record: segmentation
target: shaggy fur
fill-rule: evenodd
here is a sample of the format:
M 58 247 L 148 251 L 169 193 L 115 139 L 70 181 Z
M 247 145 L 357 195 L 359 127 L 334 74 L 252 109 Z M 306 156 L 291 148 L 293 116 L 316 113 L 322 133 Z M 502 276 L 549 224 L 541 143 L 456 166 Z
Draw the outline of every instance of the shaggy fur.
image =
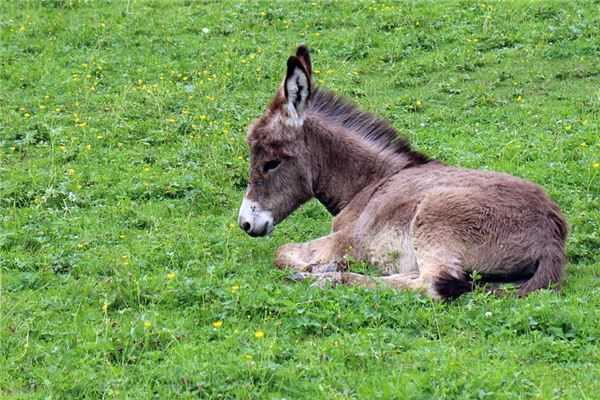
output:
M 556 287 L 562 278 L 565 262 L 565 243 L 568 231 L 566 223 L 558 208 L 539 186 L 527 181 L 501 173 L 471 170 L 444 165 L 417 152 L 386 122 L 362 111 L 334 94 L 314 87 L 311 78 L 312 68 L 308 49 L 302 45 L 288 61 L 284 81 L 264 114 L 250 126 L 248 136 L 251 153 L 250 180 L 244 203 L 256 205 L 253 210 L 240 212 L 240 226 L 254 237 L 266 234 L 300 205 L 315 196 L 335 216 L 331 235 L 308 242 L 282 246 L 276 254 L 276 266 L 294 268 L 300 276 L 315 279 L 317 283 L 346 284 L 374 287 L 381 285 L 399 289 L 421 290 L 435 298 L 452 299 L 473 288 L 469 277 L 475 272 L 488 282 L 511 282 L 520 284 L 519 294 L 524 295 L 541 288 Z M 374 278 L 343 271 L 348 256 L 376 265 L 385 276 Z M 257 224 L 258 214 L 269 223 Z
M 316 88 L 309 104 L 309 111 L 326 117 L 333 124 L 339 124 L 349 132 L 359 135 L 364 139 L 376 145 L 383 151 L 389 151 L 410 158 L 409 166 L 427 163 L 431 160 L 425 155 L 415 151 L 411 147 L 408 140 L 398 135 L 397 131 L 386 121 L 378 118 L 369 113 L 359 110 L 356 106 L 345 99 L 334 94 L 333 92 Z

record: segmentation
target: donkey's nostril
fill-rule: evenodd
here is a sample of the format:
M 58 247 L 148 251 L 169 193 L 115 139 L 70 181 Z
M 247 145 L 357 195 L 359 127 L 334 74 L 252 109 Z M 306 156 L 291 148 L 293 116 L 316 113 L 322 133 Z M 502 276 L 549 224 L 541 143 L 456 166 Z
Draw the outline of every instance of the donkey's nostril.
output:
M 250 231 L 251 225 L 250 223 L 246 221 L 241 224 L 242 229 L 246 232 Z

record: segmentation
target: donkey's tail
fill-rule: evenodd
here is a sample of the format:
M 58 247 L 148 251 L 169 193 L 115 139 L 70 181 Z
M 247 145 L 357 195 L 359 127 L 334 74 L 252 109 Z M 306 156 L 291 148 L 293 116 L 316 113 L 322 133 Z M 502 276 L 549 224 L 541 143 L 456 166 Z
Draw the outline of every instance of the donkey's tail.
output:
M 518 295 L 522 297 L 527 295 L 531 292 L 540 289 L 553 287 L 557 288 L 561 280 L 563 272 L 563 268 L 565 263 L 565 258 L 562 250 L 557 251 L 551 251 L 545 254 L 540 257 L 538 267 L 533 276 L 519 287 Z
M 568 227 L 564 219 L 557 208 L 550 212 L 548 216 L 550 221 L 552 240 L 541 252 L 539 259 L 538 268 L 532 277 L 521 285 L 518 291 L 518 296 L 525 296 L 531 292 L 539 289 L 553 287 L 558 287 L 563 274 L 565 263 L 565 256 L 564 245 L 568 232 Z

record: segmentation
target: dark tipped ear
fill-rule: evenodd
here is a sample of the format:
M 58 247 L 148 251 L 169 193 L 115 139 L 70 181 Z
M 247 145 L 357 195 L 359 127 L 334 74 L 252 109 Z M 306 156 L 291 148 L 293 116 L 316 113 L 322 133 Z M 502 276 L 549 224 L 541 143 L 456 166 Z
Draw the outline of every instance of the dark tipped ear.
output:
M 297 48 L 296 53 L 296 57 L 301 61 L 304 66 L 309 77 L 310 79 L 312 76 L 312 68 L 310 54 L 308 47 L 304 45 L 301 45 Z
M 287 106 L 288 116 L 297 123 L 301 122 L 303 112 L 306 108 L 306 104 L 311 93 L 311 85 L 310 78 L 303 64 L 300 59 L 292 55 L 287 62 L 287 70 L 286 77 L 284 81 L 284 92 L 287 102 Z

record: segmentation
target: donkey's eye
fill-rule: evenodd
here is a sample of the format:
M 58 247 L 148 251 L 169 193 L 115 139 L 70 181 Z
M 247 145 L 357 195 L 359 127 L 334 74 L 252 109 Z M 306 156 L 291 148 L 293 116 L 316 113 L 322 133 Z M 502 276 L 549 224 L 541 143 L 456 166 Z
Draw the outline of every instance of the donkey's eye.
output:
M 280 165 L 281 161 L 279 160 L 272 160 L 265 163 L 263 168 L 264 172 L 268 172 L 275 169 Z

